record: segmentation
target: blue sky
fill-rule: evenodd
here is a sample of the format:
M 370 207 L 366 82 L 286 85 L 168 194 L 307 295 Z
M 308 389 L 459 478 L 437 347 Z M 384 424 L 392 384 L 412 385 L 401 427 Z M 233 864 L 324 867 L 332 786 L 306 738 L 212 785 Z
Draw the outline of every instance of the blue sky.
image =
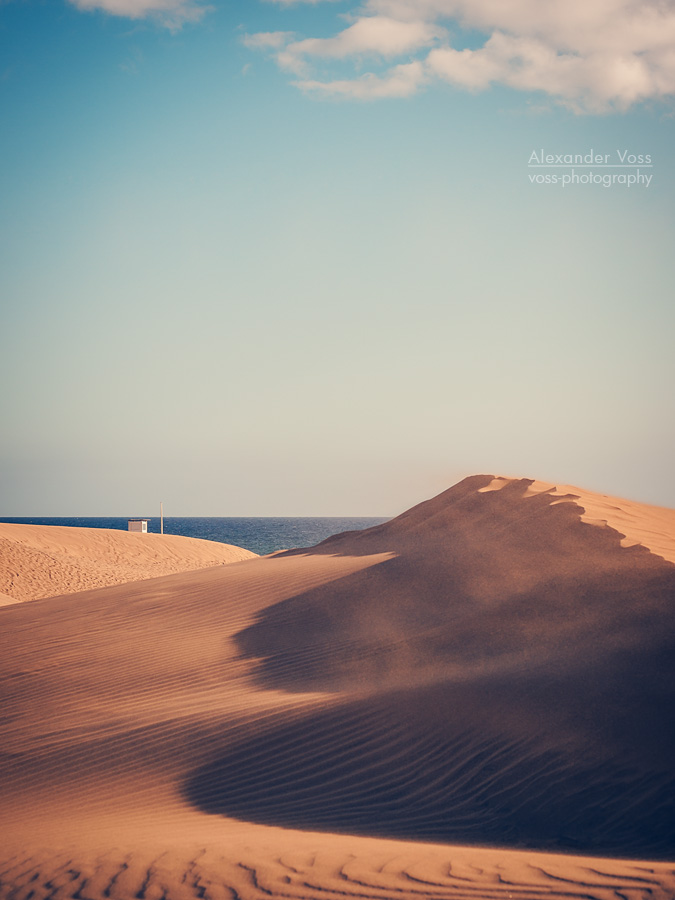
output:
M 151 515 L 162 499 L 166 515 L 392 515 L 476 471 L 536 477 L 674 507 L 673 332 L 675 14 L 669 7 L 613 2 L 564 4 L 509 0 L 495 13 L 488 0 L 367 0 L 363 3 L 190 2 L 186 0 L 11 0 L 0 5 L 0 101 L 3 132 L 0 184 L 1 397 L 0 515 Z M 554 155 L 642 153 L 653 165 L 593 170 L 598 177 L 640 173 L 650 184 L 535 184 L 529 176 L 571 173 L 572 169 L 527 169 L 533 149 Z

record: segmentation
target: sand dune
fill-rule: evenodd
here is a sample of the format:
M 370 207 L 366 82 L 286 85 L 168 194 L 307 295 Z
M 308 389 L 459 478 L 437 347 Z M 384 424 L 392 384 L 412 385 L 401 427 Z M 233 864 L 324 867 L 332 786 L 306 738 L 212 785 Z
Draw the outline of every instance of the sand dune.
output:
M 642 545 L 658 556 L 675 563 L 675 510 L 647 505 L 595 493 L 568 485 L 556 486 L 540 481 L 531 481 L 523 497 L 545 494 L 552 496 L 555 502 L 571 502 L 583 509 L 581 521 L 601 527 L 607 526 L 623 534 L 621 546 Z M 522 479 L 512 479 L 497 477 L 479 491 L 483 492 L 498 490 L 513 484 L 521 483 Z
M 291 690 L 320 685 L 324 690 L 358 689 L 491 676 L 578 673 L 593 668 L 619 665 L 627 653 L 648 647 L 651 660 L 673 639 L 672 595 L 675 567 L 642 544 L 625 545 L 625 534 L 609 526 L 585 523 L 585 508 L 570 496 L 562 503 L 553 488 L 532 494 L 530 480 L 511 480 L 498 491 L 485 491 L 494 481 L 491 476 L 475 476 L 390 521 L 365 531 L 336 535 L 311 549 L 287 554 L 334 555 L 390 554 L 387 562 L 270 608 L 236 638 L 244 653 L 264 658 L 262 682 Z M 645 506 L 641 521 L 646 532 L 654 510 Z
M 235 546 L 174 535 L 142 534 L 106 529 L 0 523 L 0 604 L 4 595 L 17 602 L 70 593 L 217 565 L 255 557 L 254 553 Z
M 587 506 L 527 480 L 511 480 L 492 491 L 493 476 L 477 476 L 374 530 L 335 537 L 312 549 L 6 607 L 0 610 L 0 746 L 2 754 L 0 896 L 14 899 L 159 900 L 166 898 L 372 898 L 674 900 L 675 889 L 674 737 L 675 566 L 644 545 L 626 547 L 626 532 L 584 521 Z M 632 504 L 629 516 L 642 535 L 668 533 L 650 511 Z

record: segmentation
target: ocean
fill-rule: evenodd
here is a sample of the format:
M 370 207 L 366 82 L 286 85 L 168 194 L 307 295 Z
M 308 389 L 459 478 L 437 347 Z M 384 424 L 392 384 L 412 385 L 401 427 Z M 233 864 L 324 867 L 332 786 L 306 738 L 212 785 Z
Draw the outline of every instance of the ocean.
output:
M 331 535 L 345 531 L 360 530 L 385 522 L 387 518 L 367 517 L 350 518 L 346 517 L 296 517 L 288 518 L 278 517 L 243 518 L 221 517 L 164 517 L 164 534 L 180 535 L 237 545 L 262 555 L 279 550 L 313 546 Z M 119 517 L 61 517 L 7 518 L 0 519 L 0 521 L 10 523 L 66 526 L 128 530 L 128 519 Z M 160 517 L 155 517 L 148 520 L 148 532 L 160 533 Z

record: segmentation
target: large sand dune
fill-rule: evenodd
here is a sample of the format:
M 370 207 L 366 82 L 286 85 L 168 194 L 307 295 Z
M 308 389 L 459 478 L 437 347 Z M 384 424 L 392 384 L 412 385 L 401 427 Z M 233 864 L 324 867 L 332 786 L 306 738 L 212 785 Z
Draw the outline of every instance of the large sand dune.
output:
M 3 692 L 0 896 L 20 900 L 47 898 L 168 900 L 172 898 L 415 898 L 671 900 L 675 897 L 674 730 L 675 567 L 667 558 L 673 513 L 586 494 L 531 482 L 477 476 L 382 526 L 330 539 L 313 549 L 0 608 L 0 686 Z M 588 511 L 592 505 L 613 507 L 623 526 Z
M 106 529 L 0 523 L 0 602 L 25 601 L 150 578 L 253 558 L 257 555 L 237 546 L 174 535 L 143 534 Z

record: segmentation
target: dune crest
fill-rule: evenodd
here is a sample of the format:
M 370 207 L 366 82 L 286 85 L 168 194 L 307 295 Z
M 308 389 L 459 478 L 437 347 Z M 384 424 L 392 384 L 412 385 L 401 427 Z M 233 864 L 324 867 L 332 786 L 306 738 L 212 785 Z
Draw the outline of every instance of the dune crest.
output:
M 140 534 L 122 530 L 0 523 L 0 592 L 15 601 L 24 601 L 71 593 L 254 558 L 258 555 L 235 546 L 174 535 Z
M 649 505 L 596 493 L 569 485 L 558 486 L 533 479 L 524 493 L 525 497 L 545 493 L 561 499 L 557 502 L 571 502 L 583 509 L 580 521 L 602 526 L 606 525 L 624 534 L 621 545 L 625 547 L 642 545 L 652 553 L 675 564 L 675 509 Z M 523 480 L 496 476 L 487 487 L 480 488 L 479 492 L 499 490 L 514 482 Z

